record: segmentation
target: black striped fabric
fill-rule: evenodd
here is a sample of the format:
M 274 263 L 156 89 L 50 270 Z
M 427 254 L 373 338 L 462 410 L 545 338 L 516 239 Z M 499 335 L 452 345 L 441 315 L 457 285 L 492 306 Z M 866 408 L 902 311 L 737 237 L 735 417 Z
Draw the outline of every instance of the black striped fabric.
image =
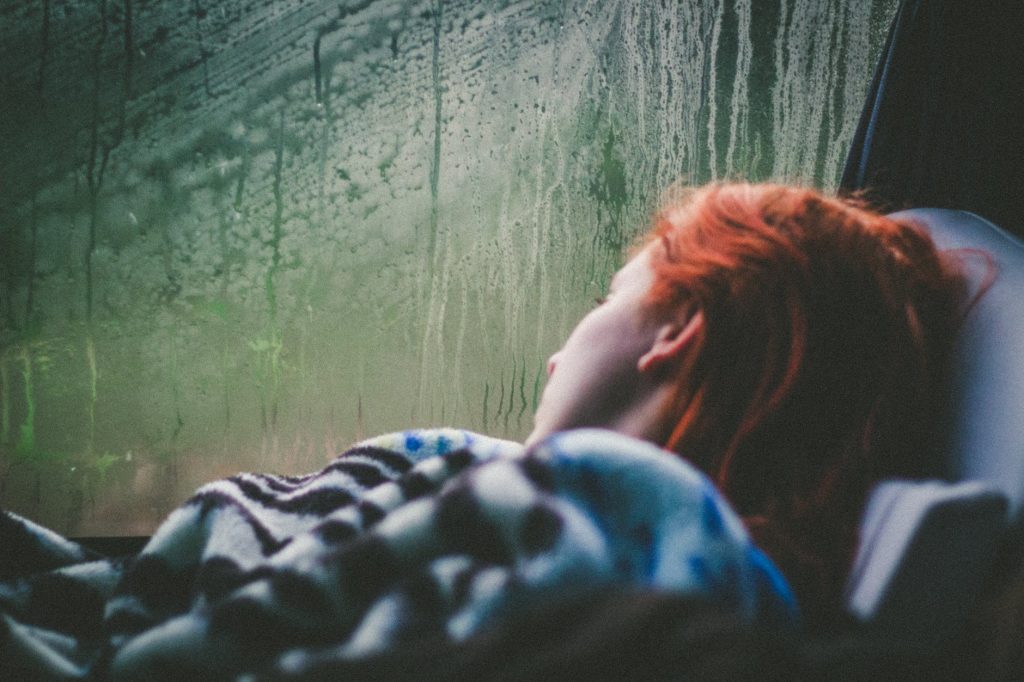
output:
M 459 642 L 529 606 L 604 585 L 648 585 L 715 599 L 743 618 L 786 607 L 782 581 L 748 542 L 738 522 L 702 476 L 651 446 L 608 433 L 581 433 L 523 451 L 521 446 L 461 431 L 441 429 L 390 434 L 355 446 L 313 475 L 241 474 L 205 485 L 168 517 L 139 554 L 128 559 L 102 559 L 55 534 L 8 513 L 0 515 L 0 536 L 5 558 L 0 586 L 0 679 L 216 679 L 243 676 L 298 677 L 413 646 Z

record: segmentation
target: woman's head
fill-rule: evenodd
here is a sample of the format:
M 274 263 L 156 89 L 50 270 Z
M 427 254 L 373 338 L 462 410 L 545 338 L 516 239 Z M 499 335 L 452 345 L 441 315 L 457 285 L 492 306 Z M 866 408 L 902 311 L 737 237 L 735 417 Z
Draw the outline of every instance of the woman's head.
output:
M 586 426 L 600 426 L 663 444 L 668 434 L 663 432 L 664 410 L 679 383 L 676 373 L 664 370 L 675 366 L 682 350 L 695 339 L 700 325 L 700 315 L 687 317 L 683 306 L 668 306 L 656 310 L 650 299 L 654 287 L 653 248 L 644 248 L 613 276 L 607 295 L 577 325 L 562 347 L 548 362 L 548 381 L 535 417 L 535 427 L 528 444 L 552 432 Z
M 585 318 L 553 360 L 553 369 L 531 440 L 563 427 L 604 426 L 650 439 L 689 458 L 713 477 L 742 513 L 799 516 L 836 497 L 840 487 L 861 490 L 882 476 L 920 474 L 941 392 L 939 384 L 962 297 L 962 279 L 923 231 L 808 189 L 774 185 L 720 184 L 695 190 L 683 201 L 662 210 L 640 251 L 617 276 L 609 300 Z

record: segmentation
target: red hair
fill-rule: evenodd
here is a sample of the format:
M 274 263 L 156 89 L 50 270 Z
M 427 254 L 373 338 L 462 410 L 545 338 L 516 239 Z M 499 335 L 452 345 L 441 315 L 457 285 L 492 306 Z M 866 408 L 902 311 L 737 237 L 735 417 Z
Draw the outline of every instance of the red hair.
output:
M 837 596 L 856 541 L 856 523 L 869 485 L 883 477 L 928 475 L 944 390 L 943 382 L 951 341 L 963 315 L 964 280 L 954 262 L 938 252 L 927 233 L 912 225 L 894 221 L 848 201 L 827 197 L 813 190 L 777 185 L 715 184 L 693 191 L 684 202 L 661 211 L 649 236 L 655 280 L 649 299 L 656 309 L 702 310 L 705 324 L 683 361 L 677 392 L 666 408 L 671 429 L 664 447 L 683 454 L 710 475 L 782 566 L 812 559 L 818 563 L 813 576 L 791 577 L 799 594 L 801 580 L 820 583 L 807 590 Z

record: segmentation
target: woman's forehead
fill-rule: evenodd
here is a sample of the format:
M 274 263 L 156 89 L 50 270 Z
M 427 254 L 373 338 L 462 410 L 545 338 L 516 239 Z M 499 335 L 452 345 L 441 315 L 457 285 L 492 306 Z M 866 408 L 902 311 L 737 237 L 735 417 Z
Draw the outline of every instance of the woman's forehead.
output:
M 648 245 L 633 255 L 611 278 L 610 287 L 615 288 L 623 286 L 628 282 L 639 280 L 653 279 L 653 271 L 651 265 L 651 249 L 652 245 Z
M 640 270 L 651 267 L 654 253 L 654 250 L 661 245 L 657 242 L 652 242 L 631 254 L 627 261 L 620 269 L 618 274 L 628 269 Z

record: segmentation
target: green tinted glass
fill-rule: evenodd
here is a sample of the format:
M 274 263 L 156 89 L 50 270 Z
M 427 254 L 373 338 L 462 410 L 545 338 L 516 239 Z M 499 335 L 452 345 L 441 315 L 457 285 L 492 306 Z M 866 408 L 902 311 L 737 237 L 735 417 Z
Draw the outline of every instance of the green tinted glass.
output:
M 669 2 L 289 1 L 45 1 L 12 3 L 0 11 L 0 189 L 0 504 L 70 534 L 146 533 L 199 483 L 246 468 L 294 473 L 315 469 L 356 438 L 415 425 L 453 425 L 513 438 L 525 436 L 543 383 L 545 361 L 597 294 L 670 186 L 719 178 L 776 179 L 835 185 L 896 0 L 682 0 Z

